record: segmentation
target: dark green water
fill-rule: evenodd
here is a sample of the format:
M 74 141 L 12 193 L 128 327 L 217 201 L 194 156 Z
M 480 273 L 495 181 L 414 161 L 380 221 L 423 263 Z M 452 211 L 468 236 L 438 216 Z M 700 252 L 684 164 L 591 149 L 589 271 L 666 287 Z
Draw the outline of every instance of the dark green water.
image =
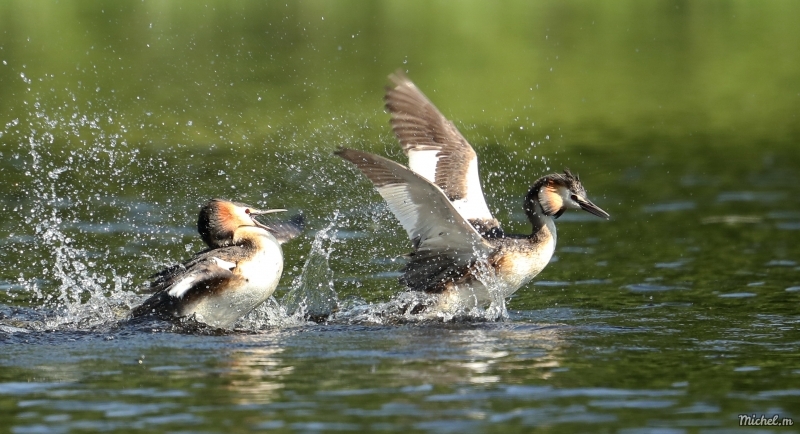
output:
M 791 1 L 517 2 L 319 2 L 216 2 L 4 2 L 0 8 L 0 246 L 0 426 L 13 433 L 87 431 L 234 432 L 263 429 L 291 432 L 373 431 L 454 432 L 596 432 L 649 433 L 798 432 L 792 427 L 739 427 L 739 414 L 800 419 L 800 54 L 800 4 Z M 406 236 L 368 182 L 330 152 L 342 145 L 376 152 L 401 161 L 381 100 L 387 75 L 400 66 L 457 125 L 479 153 L 487 203 L 509 232 L 527 231 L 521 199 L 536 177 L 567 167 L 580 174 L 592 200 L 612 215 L 610 222 L 572 212 L 558 220 L 559 244 L 552 264 L 507 302 L 509 318 L 501 322 L 393 323 L 370 314 L 399 291 L 394 258 L 410 248 Z M 286 268 L 276 299 L 245 319 L 233 333 L 194 332 L 159 324 L 118 323 L 144 296 L 140 289 L 148 275 L 202 248 L 193 226 L 200 203 L 217 196 L 305 213 L 309 227 L 302 239 L 285 246 Z M 286 293 L 331 281 L 341 315 L 326 324 L 304 322 L 281 309 Z

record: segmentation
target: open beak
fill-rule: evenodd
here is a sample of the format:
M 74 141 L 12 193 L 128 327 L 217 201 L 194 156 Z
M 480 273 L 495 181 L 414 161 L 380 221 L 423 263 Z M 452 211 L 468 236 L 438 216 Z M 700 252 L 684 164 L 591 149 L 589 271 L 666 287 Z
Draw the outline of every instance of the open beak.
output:
M 254 224 L 258 227 L 268 230 L 271 229 L 257 220 L 256 220 L 255 216 L 287 211 L 286 209 L 280 209 L 260 210 L 251 208 L 249 213 Z
M 607 219 L 611 216 L 610 215 L 587 199 L 578 196 L 577 201 L 581 209 L 582 209 L 596 216 Z
M 261 215 L 279 212 L 285 212 L 288 210 L 284 209 L 278 209 L 262 210 L 254 209 L 250 208 L 250 214 L 253 215 Z

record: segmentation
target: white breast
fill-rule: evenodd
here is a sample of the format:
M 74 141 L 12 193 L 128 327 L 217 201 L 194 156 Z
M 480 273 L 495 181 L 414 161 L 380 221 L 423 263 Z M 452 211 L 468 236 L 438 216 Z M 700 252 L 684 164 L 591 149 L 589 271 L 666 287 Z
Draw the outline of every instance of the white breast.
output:
M 486 271 L 478 279 L 453 286 L 441 295 L 437 308 L 446 311 L 488 306 L 492 302 L 498 302 L 510 296 L 520 288 L 528 283 L 546 267 L 555 251 L 556 241 L 555 226 L 551 220 L 545 223 L 550 234 L 535 249 L 534 254 L 522 255 L 509 255 L 504 262 L 502 269 L 494 273 L 489 266 L 485 267 Z
M 555 248 L 555 239 L 549 238 L 542 244 L 537 255 L 524 256 L 520 256 L 509 262 L 510 266 L 504 269 L 504 273 L 499 277 L 503 284 L 504 297 L 508 297 L 521 287 L 528 283 L 546 267 L 553 255 Z
M 279 282 L 283 268 L 283 259 L 282 250 L 278 242 L 271 235 L 267 235 L 271 240 L 262 244 L 263 248 L 250 260 L 240 262 L 234 272 L 245 279 L 244 284 L 234 290 L 230 290 L 214 296 L 205 297 L 196 304 L 193 310 L 198 320 L 215 327 L 230 328 L 237 320 L 251 311 L 270 297 L 274 292 Z

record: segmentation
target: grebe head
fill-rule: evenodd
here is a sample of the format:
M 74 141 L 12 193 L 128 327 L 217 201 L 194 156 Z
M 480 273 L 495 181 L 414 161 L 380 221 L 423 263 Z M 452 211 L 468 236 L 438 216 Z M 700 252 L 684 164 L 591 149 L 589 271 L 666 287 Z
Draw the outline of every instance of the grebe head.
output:
M 560 217 L 566 209 L 581 209 L 599 217 L 608 219 L 610 215 L 594 204 L 587 198 L 585 190 L 578 176 L 565 169 L 564 174 L 551 174 L 539 179 L 534 185 L 526 199 L 526 207 L 531 206 L 534 210 L 533 201 L 538 202 L 543 213 L 547 216 L 554 218 Z
M 254 216 L 272 213 L 286 211 L 282 209 L 260 210 L 245 204 L 221 199 L 212 199 L 201 207 L 198 219 L 198 231 L 205 243 L 212 248 L 228 246 L 234 244 L 233 236 L 236 229 L 242 226 L 254 226 L 267 230 L 267 226 L 257 221 Z

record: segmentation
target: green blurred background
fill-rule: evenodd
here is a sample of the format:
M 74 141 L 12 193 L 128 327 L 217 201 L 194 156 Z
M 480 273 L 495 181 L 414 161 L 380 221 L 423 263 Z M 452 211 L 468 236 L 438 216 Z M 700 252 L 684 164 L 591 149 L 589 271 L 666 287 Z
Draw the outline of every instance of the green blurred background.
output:
M 2 2 L 0 6 L 0 93 L 0 115 L 5 122 L 25 115 L 34 105 L 33 91 L 41 103 L 63 102 L 66 117 L 75 109 L 108 112 L 128 140 L 163 146 L 176 142 L 196 144 L 258 142 L 287 129 L 281 147 L 305 147 L 314 130 L 336 128 L 345 122 L 385 126 L 379 101 L 387 73 L 403 66 L 448 115 L 466 124 L 488 123 L 531 130 L 534 137 L 580 137 L 590 142 L 601 133 L 632 130 L 682 139 L 693 134 L 726 135 L 743 145 L 752 140 L 797 138 L 800 103 L 800 26 L 796 25 L 800 5 L 794 1 L 661 1 L 500 1 L 348 1 L 244 2 L 240 1 Z

